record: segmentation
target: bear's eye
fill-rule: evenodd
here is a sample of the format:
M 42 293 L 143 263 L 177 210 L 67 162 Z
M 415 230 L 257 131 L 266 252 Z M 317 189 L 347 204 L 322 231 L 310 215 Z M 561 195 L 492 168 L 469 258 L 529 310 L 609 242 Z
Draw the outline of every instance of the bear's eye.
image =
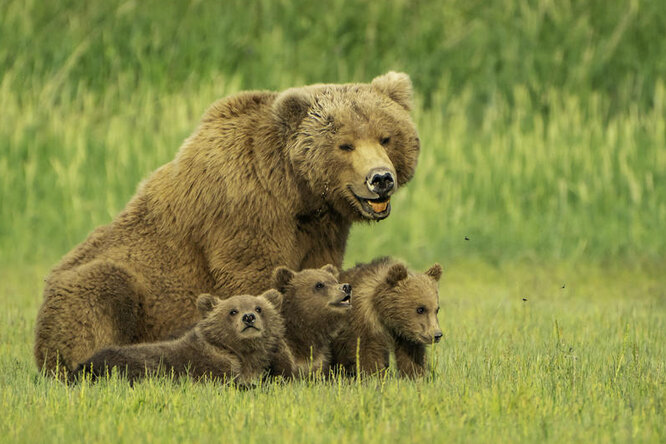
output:
M 389 137 L 382 137 L 380 140 L 381 145 L 384 146 L 388 145 L 390 142 L 391 138 Z
M 422 314 L 426 311 L 425 307 L 421 306 L 422 307 L 418 307 L 416 310 L 418 314 Z
M 343 150 L 344 151 L 352 151 L 354 150 L 354 146 L 351 144 L 341 144 L 340 146 L 339 144 L 339 149 Z
M 238 314 L 238 310 L 234 309 L 232 309 L 229 313 L 230 316 L 236 316 L 234 315 Z
M 324 283 L 320 282 L 317 282 L 315 286 L 315 288 L 319 290 L 324 288 Z
M 255 310 L 257 313 L 261 313 L 262 309 L 261 311 L 261 307 L 257 306 L 255 309 Z

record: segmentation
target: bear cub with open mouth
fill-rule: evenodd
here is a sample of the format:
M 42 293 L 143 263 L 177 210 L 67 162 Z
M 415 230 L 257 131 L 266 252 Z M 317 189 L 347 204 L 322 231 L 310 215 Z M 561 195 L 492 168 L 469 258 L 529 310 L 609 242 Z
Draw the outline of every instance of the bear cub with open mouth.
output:
M 391 350 L 395 353 L 397 367 L 401 376 L 416 377 L 424 375 L 426 370 L 426 346 L 440 340 L 442 335 L 437 316 L 439 308 L 438 282 L 443 271 L 439 264 L 434 265 L 424 273 L 411 273 L 405 265 L 390 258 L 380 258 L 368 264 L 360 264 L 341 273 L 340 279 L 348 282 L 354 287 L 354 300 L 348 321 L 332 344 L 334 363 L 341 366 L 347 374 L 355 374 L 358 368 L 364 373 L 375 373 L 388 368 Z
M 293 355 L 297 373 L 303 376 L 319 372 L 324 376 L 328 375 L 331 362 L 331 340 L 347 321 L 352 301 L 352 287 L 346 283 L 338 283 L 338 269 L 331 264 L 318 269 L 308 269 L 298 272 L 293 271 L 286 267 L 278 267 L 273 272 L 273 284 L 280 296 L 272 301 L 278 307 L 284 319 L 286 328 L 285 339 Z
M 273 305 L 263 296 L 238 295 L 224 300 L 209 294 L 201 294 L 197 300 L 197 306 L 202 318 L 195 326 L 179 339 L 161 342 L 109 347 L 98 352 L 77 367 L 74 377 L 79 377 L 84 374 L 93 379 L 109 374 L 116 367 L 118 372 L 132 381 L 153 375 L 188 375 L 196 379 L 208 378 L 229 381 L 233 380 L 242 384 L 250 383 L 261 376 L 276 359 L 276 352 L 284 342 L 284 325 L 281 317 Z M 287 349 L 286 368 L 294 364 Z M 289 377 L 294 368 L 287 368 L 282 370 Z

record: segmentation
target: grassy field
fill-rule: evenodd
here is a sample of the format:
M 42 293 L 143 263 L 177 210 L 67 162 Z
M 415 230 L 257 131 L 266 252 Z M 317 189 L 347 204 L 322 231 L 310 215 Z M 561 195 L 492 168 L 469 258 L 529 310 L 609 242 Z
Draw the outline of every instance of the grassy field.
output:
M 426 381 L 412 382 L 392 377 L 356 381 L 308 382 L 267 386 L 245 392 L 226 387 L 153 379 L 130 388 L 125 381 L 111 380 L 99 384 L 68 387 L 37 374 L 31 358 L 32 329 L 43 267 L 23 267 L 20 272 L 3 272 L 0 283 L 3 310 L 0 334 L 1 438 L 7 442 L 97 442 L 101 441 L 138 442 L 380 442 L 661 442 L 666 434 L 664 418 L 666 369 L 664 365 L 666 317 L 666 276 L 656 271 L 578 267 L 539 268 L 513 265 L 496 267 L 472 262 L 450 268 L 441 287 L 443 340 L 431 353 L 432 375 Z
M 666 10 L 660 1 L 400 1 L 244 1 L 206 2 L 5 0 L 0 2 L 0 307 L 0 441 L 205 441 L 252 442 L 290 440 L 313 442 L 389 441 L 662 442 L 666 439 L 666 340 L 666 94 Z M 441 318 L 446 340 L 433 350 L 431 378 L 415 383 L 395 378 L 271 385 L 244 392 L 225 387 L 156 380 L 130 388 L 120 380 L 68 388 L 40 375 L 32 363 L 32 333 L 44 276 L 59 257 L 120 211 L 145 175 L 172 158 L 210 102 L 243 89 L 278 89 L 314 82 L 368 81 L 391 68 L 411 74 L 417 94 L 414 114 L 423 146 L 415 179 L 393 199 L 393 213 L 387 221 L 355 227 L 349 242 L 346 265 L 387 254 L 399 256 L 420 270 L 438 260 L 444 267 Z

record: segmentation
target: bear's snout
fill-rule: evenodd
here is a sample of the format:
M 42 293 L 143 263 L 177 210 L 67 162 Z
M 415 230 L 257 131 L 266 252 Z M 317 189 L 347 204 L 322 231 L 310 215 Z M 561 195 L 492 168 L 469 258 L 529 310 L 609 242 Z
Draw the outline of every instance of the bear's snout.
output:
M 256 315 L 255 317 L 254 313 L 247 313 L 243 315 L 242 320 L 246 325 L 252 325 L 254 324 L 256 320 Z
M 381 168 L 376 168 L 371 170 L 366 177 L 366 185 L 370 191 L 380 196 L 380 198 L 386 198 L 390 192 L 394 187 L 395 181 L 394 174 L 388 169 L 383 167 Z
M 343 292 L 348 295 L 351 294 L 352 288 L 353 287 L 349 284 L 343 284 L 342 287 Z
M 434 342 L 437 343 L 440 341 L 443 336 L 443 335 L 442 331 L 436 331 L 434 335 Z

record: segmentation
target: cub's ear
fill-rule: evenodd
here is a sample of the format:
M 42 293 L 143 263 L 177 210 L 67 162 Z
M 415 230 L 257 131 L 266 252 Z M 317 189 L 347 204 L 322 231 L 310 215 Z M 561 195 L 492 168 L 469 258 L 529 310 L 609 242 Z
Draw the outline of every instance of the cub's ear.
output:
M 391 286 L 395 286 L 398 282 L 407 278 L 408 276 L 408 270 L 404 264 L 396 264 L 390 267 L 386 278 L 386 282 Z
M 202 294 L 198 297 L 197 302 L 197 308 L 202 317 L 207 316 L 215 307 L 221 300 L 216 296 L 210 295 L 212 294 Z
M 412 83 L 408 74 L 391 71 L 383 75 L 377 77 L 371 82 L 371 86 L 375 89 L 384 94 L 396 102 L 408 111 L 411 110 L 413 92 Z
M 269 302 L 274 306 L 276 310 L 280 310 L 284 296 L 278 291 L 274 289 L 270 289 L 262 294 L 261 297 L 265 298 Z
M 426 275 L 432 278 L 436 281 L 439 281 L 442 274 L 442 268 L 440 264 L 436 263 L 424 273 L 426 274 Z
M 302 88 L 291 88 L 281 93 L 276 99 L 272 108 L 277 118 L 286 128 L 290 132 L 295 131 L 307 114 L 312 104 L 312 95 Z
M 294 277 L 295 273 L 287 267 L 282 266 L 276 268 L 273 272 L 272 278 L 273 280 L 273 287 L 277 289 L 279 292 L 284 293 L 286 290 L 286 288 Z
M 328 264 L 321 267 L 321 270 L 328 272 L 335 276 L 336 279 L 340 278 L 339 277 L 339 270 L 335 266 L 331 264 Z

